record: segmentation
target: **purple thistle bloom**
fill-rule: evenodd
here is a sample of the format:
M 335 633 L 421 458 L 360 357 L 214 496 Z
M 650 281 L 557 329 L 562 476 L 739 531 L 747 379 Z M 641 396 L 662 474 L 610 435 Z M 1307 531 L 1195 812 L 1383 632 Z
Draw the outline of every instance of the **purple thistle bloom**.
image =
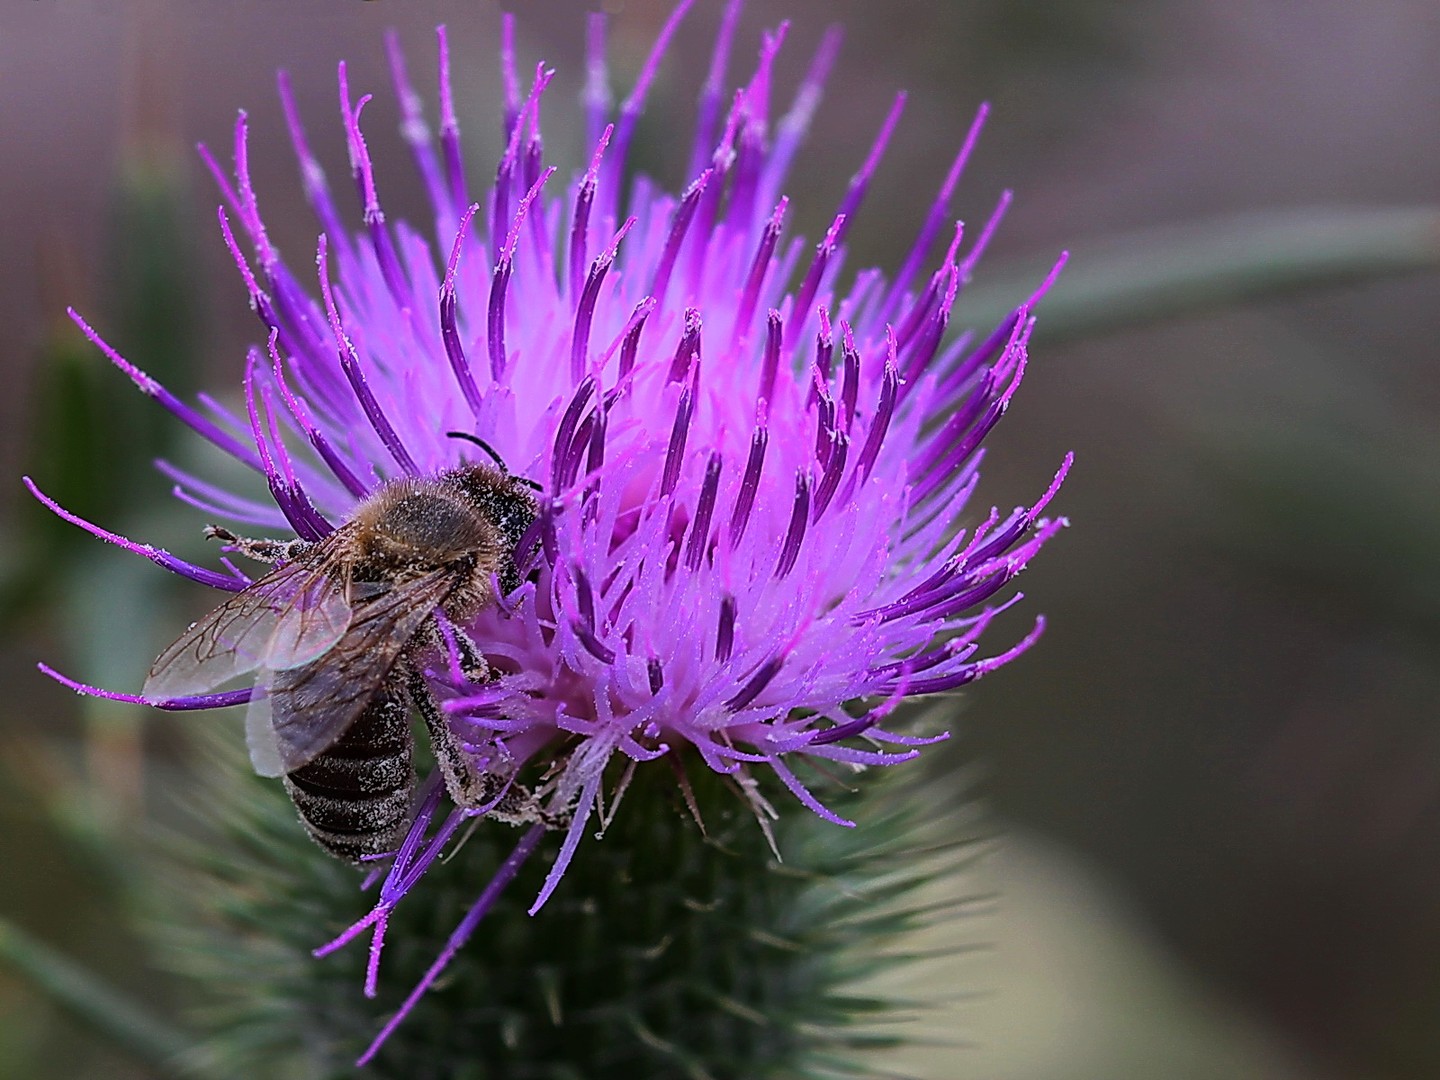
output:
M 700 101 L 688 188 L 674 196 L 626 173 L 628 150 L 662 56 L 690 1 L 668 20 L 632 91 L 612 120 L 600 16 L 592 17 L 585 108 L 594 157 L 567 187 L 544 162 L 539 106 L 551 73 L 541 66 L 523 91 L 507 16 L 503 51 L 506 146 L 491 188 L 473 202 L 453 107 L 445 29 L 440 30 L 439 140 L 432 137 L 395 40 L 388 42 L 405 137 L 434 209 L 432 234 L 386 218 L 360 119 L 369 95 L 356 99 L 340 66 L 341 113 L 364 229 L 351 233 L 309 145 L 284 75 L 279 86 L 307 196 L 322 226 L 313 291 L 269 243 L 248 170 L 245 114 L 236 123 L 234 180 L 202 149 L 225 197 L 219 223 L 269 340 L 248 356 L 242 415 L 209 398 L 187 406 L 112 351 L 78 315 L 80 328 L 140 387 L 198 433 L 263 476 L 273 502 L 256 502 L 164 465 L 179 497 L 228 522 L 320 540 L 349 518 L 358 502 L 394 478 L 432 475 L 463 463 L 475 448 L 445 433 L 471 432 L 542 490 L 539 516 L 515 554 L 524 583 L 465 627 L 498 674 L 483 685 L 465 681 L 452 628 L 425 672 L 459 741 L 478 767 L 512 783 L 521 773 L 564 834 L 532 913 L 552 895 L 605 796 L 612 814 L 634 769 L 664 759 L 733 775 L 765 829 L 774 813 L 753 778 L 768 769 L 810 811 L 843 826 L 792 770 L 797 757 L 864 767 L 909 760 L 923 742 L 885 726 L 903 699 L 953 690 L 1014 659 L 1042 630 L 987 656 L 977 642 L 996 614 L 1021 597 L 994 598 L 1065 522 L 1041 516 L 1070 463 L 1035 503 L 960 527 L 977 481 L 982 439 L 1006 410 L 1023 376 L 1033 306 L 1055 275 L 982 339 L 947 335 L 952 309 L 1008 204 L 1008 193 L 972 241 L 957 223 L 942 257 L 926 273 L 953 191 L 985 117 L 977 114 L 899 272 L 843 274 L 844 242 L 904 105 L 898 96 L 819 245 L 787 234 L 785 179 L 838 48 L 838 34 L 825 37 L 788 111 L 773 118 L 769 79 L 785 30 L 765 36 L 755 74 L 727 99 L 722 89 L 740 4 L 728 5 Z M 387 869 L 375 908 L 321 954 L 373 929 L 371 992 L 387 917 L 476 808 L 442 809 L 443 786 L 432 776 L 408 835 Z M 382 1038 L 401 1020 L 543 837 L 546 825 L 532 825 Z M 31 488 L 65 518 L 198 582 L 233 593 L 250 582 L 238 569 L 209 570 L 97 528 Z M 249 690 L 147 703 L 175 710 L 243 702 Z M 58 677 L 78 690 L 138 701 Z

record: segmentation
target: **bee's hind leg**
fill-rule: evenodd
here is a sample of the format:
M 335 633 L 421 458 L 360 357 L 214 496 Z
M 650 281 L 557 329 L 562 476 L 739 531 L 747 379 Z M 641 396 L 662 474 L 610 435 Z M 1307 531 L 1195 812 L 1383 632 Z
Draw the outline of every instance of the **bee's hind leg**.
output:
M 457 806 L 473 809 L 483 806 L 492 799 L 498 789 L 497 778 L 477 768 L 466 753 L 435 698 L 422 672 L 412 667 L 408 672 L 406 686 L 411 701 L 425 723 L 431 747 L 452 800 Z
M 297 538 L 286 541 L 263 538 L 243 538 L 221 526 L 211 525 L 205 527 L 206 538 L 219 540 L 230 548 L 255 561 L 277 564 L 291 561 L 302 554 L 312 546 L 311 542 Z
M 451 800 L 459 807 L 474 810 L 487 806 L 487 816 L 514 825 L 541 823 L 552 829 L 561 826 L 540 805 L 528 789 L 499 773 L 479 769 L 465 750 L 436 701 L 423 674 L 412 666 L 408 674 L 406 684 L 411 701 L 425 723 L 431 746 Z

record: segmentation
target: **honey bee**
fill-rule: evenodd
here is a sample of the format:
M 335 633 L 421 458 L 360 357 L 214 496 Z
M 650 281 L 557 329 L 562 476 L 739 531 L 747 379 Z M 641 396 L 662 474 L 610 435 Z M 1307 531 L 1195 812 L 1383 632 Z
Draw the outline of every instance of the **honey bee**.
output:
M 246 733 L 252 764 L 259 775 L 281 777 L 307 831 L 322 848 L 337 857 L 360 865 L 395 850 L 409 823 L 417 787 L 409 710 L 419 711 L 452 800 L 461 806 L 478 807 L 496 787 L 495 777 L 478 774 L 461 749 L 416 663 L 417 654 L 441 641 L 436 615 L 450 622 L 465 676 L 477 682 L 490 677 L 484 657 L 458 627 L 497 600 L 519 584 L 514 549 L 538 512 L 528 481 L 486 464 L 471 464 L 435 475 L 390 481 L 361 503 L 348 521 L 318 542 L 244 539 L 214 525 L 206 531 L 248 557 L 275 564 L 275 568 L 189 627 L 155 662 L 144 685 L 144 697 L 157 700 L 210 692 L 235 678 L 255 673 L 258 688 L 247 710 Z

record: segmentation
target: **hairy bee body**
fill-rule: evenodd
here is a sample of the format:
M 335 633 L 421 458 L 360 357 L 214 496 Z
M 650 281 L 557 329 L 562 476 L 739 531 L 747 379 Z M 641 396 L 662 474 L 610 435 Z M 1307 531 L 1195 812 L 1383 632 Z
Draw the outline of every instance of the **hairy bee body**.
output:
M 384 688 L 331 747 L 305 765 L 283 776 L 284 786 L 312 840 L 335 857 L 360 865 L 396 849 L 409 824 L 417 779 L 412 760 L 414 747 L 408 697 Z
M 489 677 L 484 657 L 459 628 L 519 582 L 514 550 L 537 512 L 526 482 L 487 465 L 474 464 L 432 476 L 391 481 L 359 505 L 349 520 L 319 542 L 246 540 L 218 528 L 210 532 L 244 554 L 278 565 L 196 623 L 157 659 L 144 686 L 152 700 L 208 692 L 236 677 L 255 672 L 258 690 L 248 706 L 246 728 L 252 764 L 261 775 L 281 777 L 307 830 L 320 846 L 338 858 L 361 864 L 395 850 L 411 818 L 416 785 L 410 717 L 412 706 L 423 718 L 450 795 L 457 804 L 474 807 L 495 785 L 475 774 L 419 671 L 417 655 L 440 642 L 437 617 L 446 619 L 470 680 Z

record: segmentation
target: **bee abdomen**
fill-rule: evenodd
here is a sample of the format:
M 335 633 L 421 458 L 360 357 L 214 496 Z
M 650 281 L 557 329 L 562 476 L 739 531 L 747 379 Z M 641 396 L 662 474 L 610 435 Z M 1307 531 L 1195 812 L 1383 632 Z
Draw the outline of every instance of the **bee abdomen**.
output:
M 334 856 L 358 864 L 396 849 L 410 820 L 416 779 L 411 761 L 412 742 L 406 705 L 385 694 L 372 703 L 338 741 L 310 762 L 285 777 L 285 785 L 307 830 L 316 843 Z

